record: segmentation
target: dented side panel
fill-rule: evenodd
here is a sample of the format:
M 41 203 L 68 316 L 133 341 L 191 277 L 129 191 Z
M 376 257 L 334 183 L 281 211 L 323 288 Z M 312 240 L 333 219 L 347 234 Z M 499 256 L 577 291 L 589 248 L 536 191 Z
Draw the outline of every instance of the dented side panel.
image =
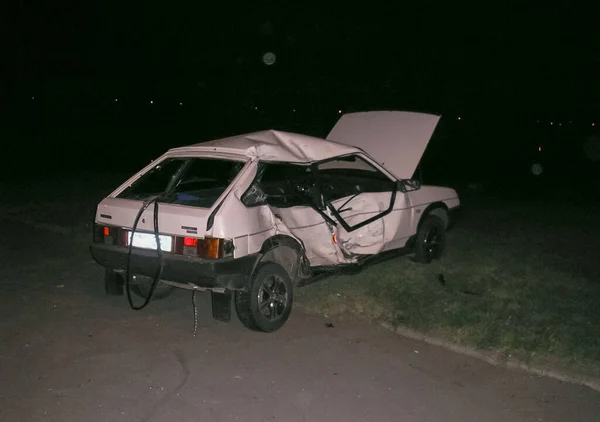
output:
M 397 193 L 392 212 L 361 228 L 348 232 L 339 224 L 336 229 L 336 233 L 340 246 L 346 253 L 364 255 L 376 254 L 386 250 L 402 247 L 410 235 L 411 221 L 410 205 L 407 201 L 406 195 Z M 343 198 L 334 202 L 333 205 L 338 208 L 345 204 L 344 208 L 351 208 L 351 210 L 340 213 L 350 226 L 357 224 L 385 211 L 389 207 L 391 192 L 362 193 L 348 202 L 348 198 Z
M 341 249 L 334 241 L 334 229 L 330 228 L 321 215 L 318 214 L 313 208 L 306 206 L 297 206 L 299 207 L 282 208 L 268 207 L 274 215 L 277 233 L 284 233 L 301 240 L 300 241 L 306 249 L 306 256 L 312 266 L 330 265 L 353 261 L 344 257 Z
M 235 247 L 234 256 L 238 257 L 259 252 L 267 240 L 276 235 L 287 235 L 297 240 L 305 249 L 306 256 L 311 266 L 332 265 L 355 262 L 358 256 L 377 254 L 387 250 L 403 247 L 410 236 L 414 235 L 419 216 L 414 214 L 414 207 L 426 203 L 428 198 L 440 197 L 440 191 L 430 192 L 430 187 L 422 187 L 421 190 L 408 193 L 397 192 L 392 212 L 363 227 L 348 232 L 339 224 L 335 226 L 328 224 L 323 217 L 310 206 L 295 206 L 282 208 L 266 205 L 247 207 L 242 203 L 242 197 L 255 179 L 257 172 L 257 162 L 253 162 L 240 177 L 237 186 L 223 202 L 215 218 L 214 228 L 206 234 L 213 237 L 233 238 Z M 391 199 L 391 191 L 362 193 L 353 197 L 345 197 L 331 202 L 336 209 L 341 210 L 340 214 L 348 225 L 353 226 L 387 210 Z M 451 189 L 444 193 L 451 193 Z
M 287 235 L 295 239 L 306 248 L 306 255 L 311 265 L 331 265 L 346 261 L 342 253 L 333 241 L 333 235 L 322 217 L 310 207 L 304 206 L 285 208 L 277 208 L 266 205 L 247 207 L 242 203 L 242 197 L 255 179 L 257 171 L 256 161 L 240 177 L 236 187 L 233 191 L 223 202 L 218 212 L 215 216 L 213 229 L 206 234 L 210 236 L 234 239 L 234 256 L 238 257 L 259 252 L 265 241 L 276 235 Z

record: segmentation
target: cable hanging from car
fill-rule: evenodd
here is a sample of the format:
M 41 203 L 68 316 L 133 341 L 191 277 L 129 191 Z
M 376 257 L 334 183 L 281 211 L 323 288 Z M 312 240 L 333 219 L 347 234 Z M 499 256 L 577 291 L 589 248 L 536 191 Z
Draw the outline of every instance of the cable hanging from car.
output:
M 158 223 L 158 214 L 159 208 L 158 201 L 164 195 L 160 194 L 147 199 L 140 208 L 136 216 L 130 235 L 131 237 L 129 242 L 127 262 L 125 278 L 126 292 L 130 307 L 134 310 L 140 310 L 146 307 L 149 303 L 153 296 L 161 276 L 163 269 L 163 257 L 160 242 Z M 131 260 L 133 245 L 133 239 L 140 219 L 144 211 L 152 204 L 154 204 L 153 229 L 157 245 L 157 255 L 159 264 L 156 272 L 148 295 L 142 305 L 138 306 L 134 305 L 132 298 L 130 281 L 131 277 Z

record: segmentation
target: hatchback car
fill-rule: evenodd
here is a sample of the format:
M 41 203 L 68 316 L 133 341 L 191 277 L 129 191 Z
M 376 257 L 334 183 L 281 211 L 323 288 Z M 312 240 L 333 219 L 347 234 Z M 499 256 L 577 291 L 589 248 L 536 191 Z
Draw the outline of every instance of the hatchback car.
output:
M 439 120 L 439 115 L 396 111 L 376 111 L 343 115 L 325 139 L 272 130 L 267 130 L 171 149 L 137 173 L 99 203 L 96 212 L 91 252 L 96 262 L 105 268 L 105 289 L 108 294 L 127 294 L 131 307 L 138 309 L 148 304 L 151 299 L 165 297 L 175 288 L 211 291 L 214 318 L 230 321 L 232 304 L 240 320 L 249 329 L 271 332 L 283 326 L 292 311 L 294 289 L 319 275 L 359 266 L 388 255 L 413 252 L 416 262 L 428 263 L 442 255 L 453 212 L 459 207 L 459 198 L 452 188 L 421 185 L 413 176 Z M 144 299 L 142 306 L 134 306 L 130 291 Z

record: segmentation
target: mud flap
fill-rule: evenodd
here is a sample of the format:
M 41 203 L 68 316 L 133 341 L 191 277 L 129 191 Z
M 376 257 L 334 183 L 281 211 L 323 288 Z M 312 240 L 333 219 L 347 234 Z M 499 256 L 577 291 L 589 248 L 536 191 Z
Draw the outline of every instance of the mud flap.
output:
M 213 318 L 220 321 L 225 322 L 230 322 L 231 318 L 231 297 L 232 295 L 231 290 L 226 289 L 223 293 L 218 293 L 211 290 L 212 314 Z
M 106 294 L 111 295 L 115 295 L 120 296 L 124 295 L 124 280 L 123 275 L 111 269 L 105 269 L 105 290 Z

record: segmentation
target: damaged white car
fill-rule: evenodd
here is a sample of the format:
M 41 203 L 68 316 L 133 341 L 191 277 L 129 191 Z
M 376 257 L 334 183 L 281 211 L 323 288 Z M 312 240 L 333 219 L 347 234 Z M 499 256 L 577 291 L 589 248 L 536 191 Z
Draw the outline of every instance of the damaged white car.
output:
M 321 274 L 358 266 L 389 255 L 412 252 L 418 262 L 428 263 L 442 255 L 445 244 L 445 234 L 459 205 L 458 193 L 449 188 L 422 185 L 412 177 L 441 116 L 431 114 L 390 111 L 345 114 L 325 139 L 271 130 L 236 136 L 170 150 L 136 174 L 102 201 L 97 207 L 91 252 L 95 260 L 106 269 L 105 287 L 108 294 L 127 294 L 131 306 L 136 310 L 146 306 L 151 299 L 165 297 L 175 288 L 211 291 L 214 318 L 230 321 L 232 298 L 238 318 L 250 329 L 269 332 L 279 329 L 287 320 L 292 309 L 294 288 Z M 145 300 L 139 307 L 133 304 L 131 291 Z

